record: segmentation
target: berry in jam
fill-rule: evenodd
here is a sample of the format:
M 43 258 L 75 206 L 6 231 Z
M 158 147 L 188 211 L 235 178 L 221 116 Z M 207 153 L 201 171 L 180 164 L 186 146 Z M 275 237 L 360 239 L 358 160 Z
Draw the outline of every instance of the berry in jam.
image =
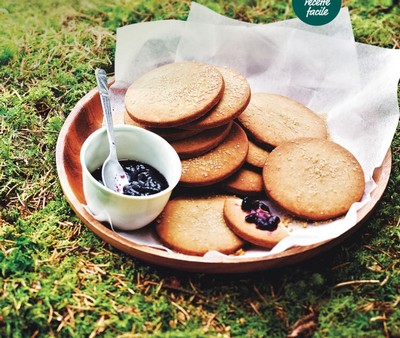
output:
M 268 206 L 265 201 L 258 201 L 258 208 L 268 212 L 270 212 L 270 210 Z
M 256 200 L 253 199 L 249 197 L 244 197 L 242 201 L 242 202 L 241 206 L 242 210 L 246 211 L 250 211 L 254 209 L 256 209 L 256 204 L 255 206 Z
M 242 201 L 242 205 L 241 206 L 242 210 L 249 212 L 245 217 L 245 221 L 249 223 L 254 223 L 258 229 L 263 230 L 273 231 L 277 229 L 280 220 L 278 216 L 273 216 L 270 212 L 269 208 L 265 201 L 258 200 L 248 197 L 244 197 Z
M 155 168 L 147 164 L 134 160 L 121 160 L 119 161 L 127 176 L 129 184 L 125 185 L 123 188 L 123 194 L 133 196 L 146 196 L 158 193 L 159 192 L 168 188 L 168 183 L 164 176 Z M 98 167 L 92 174 L 95 179 L 102 184 L 101 171 L 102 167 Z

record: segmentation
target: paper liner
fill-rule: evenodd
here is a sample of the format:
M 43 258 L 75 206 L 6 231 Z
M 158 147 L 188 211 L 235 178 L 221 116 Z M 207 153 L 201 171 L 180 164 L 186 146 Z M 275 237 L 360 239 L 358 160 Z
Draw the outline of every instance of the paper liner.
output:
M 343 7 L 333 22 L 323 26 L 309 26 L 297 19 L 293 19 L 269 24 L 251 24 L 224 17 L 196 3 L 192 3 L 187 21 L 166 20 L 128 25 L 117 30 L 117 41 L 114 88 L 125 89 L 138 77 L 151 69 L 167 63 L 189 60 L 195 60 L 217 65 L 229 66 L 241 72 L 249 81 L 252 92 L 263 91 L 285 95 L 304 104 L 326 119 L 330 138 L 350 150 L 360 163 L 365 173 L 366 189 L 361 201 L 353 204 L 348 213 L 340 219 L 316 225 L 309 224 L 306 228 L 294 224 L 290 225 L 291 234 L 271 250 L 255 247 L 246 251 L 245 256 L 260 257 L 283 251 L 295 245 L 309 245 L 335 238 L 348 230 L 356 224 L 358 210 L 369 202 L 371 193 L 376 186 L 372 178 L 374 169 L 380 166 L 391 143 L 399 120 L 399 109 L 397 99 L 397 88 L 400 75 L 400 50 L 393 50 L 362 44 L 355 42 L 348 9 Z M 122 236 L 138 244 L 153 246 L 168 250 L 157 239 L 152 229 L 145 228 L 139 231 L 125 232 L 116 231 Z M 208 256 L 224 256 L 216 252 L 209 252 Z M 281 210 L 274 210 L 278 215 L 283 216 Z M 120 108 L 114 114 L 123 114 Z

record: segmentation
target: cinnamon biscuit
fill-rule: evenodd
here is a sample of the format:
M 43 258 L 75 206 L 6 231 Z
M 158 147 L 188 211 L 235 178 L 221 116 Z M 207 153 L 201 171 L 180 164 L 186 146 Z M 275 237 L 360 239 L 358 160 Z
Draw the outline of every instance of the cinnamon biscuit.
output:
M 231 231 L 227 226 L 224 220 L 223 214 L 224 202 L 227 196 L 198 196 L 196 197 L 182 197 L 169 201 L 162 213 L 156 221 L 156 231 L 162 242 L 168 247 L 180 253 L 191 255 L 202 256 L 209 251 L 215 250 L 225 254 L 231 254 L 243 246 L 244 242 Z
M 248 154 L 246 160 L 247 163 L 256 168 L 263 168 L 263 167 L 269 153 L 270 152 L 260 147 L 253 142 L 249 141 L 249 149 Z
M 191 137 L 180 140 L 169 142 L 172 146 L 177 152 L 181 159 L 186 159 L 199 156 L 209 151 L 217 146 L 226 138 L 230 131 L 232 126 L 232 122 L 225 125 L 203 131 Z
M 200 133 L 202 131 L 198 130 L 186 130 L 176 127 L 172 127 L 168 128 L 146 128 L 157 134 L 165 139 L 170 142 L 182 140 L 192 137 Z
M 223 96 L 216 106 L 211 109 L 212 110 L 202 117 L 188 124 L 182 126 L 182 128 L 200 130 L 214 128 L 225 124 L 234 119 L 241 114 L 248 104 L 250 100 L 251 94 L 250 87 L 245 77 L 233 69 L 226 67 L 217 67 L 224 79 L 224 84 L 225 84 Z
M 223 77 L 216 67 L 198 62 L 179 62 L 165 65 L 152 70 L 146 73 L 132 83 L 125 94 L 125 102 L 126 110 L 133 120 L 151 127 L 175 127 L 192 121 L 201 117 L 217 104 L 223 95 L 224 87 Z
M 241 127 L 234 122 L 230 131 L 230 132 L 223 142 L 215 148 L 203 155 L 185 160 L 182 160 L 182 174 L 180 184 L 186 186 L 207 186 L 221 181 L 228 177 L 238 170 L 243 164 L 247 155 L 248 149 L 248 141 L 247 136 Z
M 261 174 L 255 171 L 245 167 L 243 167 L 222 182 L 221 183 L 221 187 L 226 191 L 230 193 L 237 194 L 243 196 L 252 196 L 261 195 L 264 191 L 262 176 Z
M 263 180 L 265 190 L 272 200 L 291 213 L 300 217 L 312 220 L 326 220 L 345 214 L 353 203 L 361 200 L 365 186 L 365 180 L 363 171 L 357 159 L 347 150 L 338 144 L 328 140 L 313 138 L 305 138 L 285 143 L 277 147 L 270 153 L 263 169 Z
M 126 109 L 125 108 L 123 115 L 124 120 L 124 124 L 127 124 L 139 127 L 150 130 L 151 128 L 140 123 L 132 119 L 130 115 L 128 113 Z
M 125 109 L 124 114 L 124 123 L 127 124 L 140 127 L 151 131 L 166 139 L 168 141 L 176 141 L 188 138 L 200 133 L 200 130 L 188 130 L 177 128 L 172 127 L 168 128 L 154 128 L 146 126 L 132 119 Z
M 288 236 L 288 232 L 285 226 L 280 223 L 278 224 L 276 229 L 272 231 L 259 229 L 254 223 L 250 223 L 245 220 L 245 217 L 250 213 L 241 209 L 242 199 L 232 197 L 226 199 L 224 205 L 224 210 L 223 212 L 226 223 L 231 230 L 238 236 L 246 241 L 259 246 L 271 249 L 280 241 L 284 238 Z
M 302 137 L 310 137 L 327 138 L 327 130 L 325 122 L 320 116 L 305 106 L 284 96 L 275 94 L 265 93 L 253 93 L 249 104 L 241 115 L 237 119 L 242 126 L 256 142 L 272 148 L 284 142 Z

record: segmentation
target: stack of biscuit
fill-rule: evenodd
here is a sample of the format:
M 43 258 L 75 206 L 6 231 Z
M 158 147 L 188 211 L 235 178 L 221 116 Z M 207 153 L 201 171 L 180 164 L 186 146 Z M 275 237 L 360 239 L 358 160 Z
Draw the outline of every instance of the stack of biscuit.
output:
M 296 139 L 300 137 L 310 137 L 327 138 L 327 132 L 325 122 L 318 115 L 303 105 L 284 96 L 268 93 L 261 92 L 257 93 L 253 93 L 249 104 L 241 115 L 237 119 L 238 122 L 245 131 L 249 139 L 249 150 L 245 166 L 233 176 L 225 182 L 226 189 L 230 192 L 240 194 L 245 194 L 250 196 L 262 194 L 265 189 L 262 174 L 262 170 L 270 152 L 278 145 L 287 141 Z
M 284 96 L 270 93 L 254 93 L 246 110 L 238 117 L 238 121 L 249 136 L 261 149 L 271 152 L 267 155 L 261 171 L 261 177 L 262 187 L 269 199 L 291 214 L 301 218 L 316 221 L 328 220 L 345 214 L 353 203 L 361 200 L 365 186 L 365 180 L 362 168 L 358 161 L 349 151 L 338 144 L 328 139 L 328 133 L 325 121 L 317 114 L 305 106 Z
M 200 256 L 211 249 L 230 254 L 248 242 L 270 248 L 289 234 L 281 223 L 276 231 L 262 231 L 244 221 L 246 214 L 241 208 L 240 201 L 236 196 L 251 196 L 267 199 L 292 215 L 311 220 L 327 220 L 345 214 L 353 203 L 360 200 L 364 191 L 364 176 L 361 166 L 350 152 L 336 143 L 329 140 L 325 121 L 317 114 L 302 104 L 282 95 L 267 93 L 251 93 L 247 79 L 231 68 L 215 66 L 198 62 L 178 62 L 159 67 L 143 75 L 132 84 L 126 92 L 124 121 L 150 130 L 165 138 L 176 150 L 182 161 L 182 174 L 179 187 L 188 187 L 191 192 L 201 187 L 206 187 L 206 195 L 193 193 L 170 201 L 157 221 L 156 231 L 164 244 L 179 252 Z
M 198 62 L 180 62 L 164 65 L 146 73 L 132 84 L 128 89 L 125 98 L 125 123 L 136 125 L 149 129 L 163 137 L 174 147 L 182 161 L 182 176 L 179 185 L 189 187 L 198 187 L 209 186 L 222 181 L 240 169 L 245 161 L 249 147 L 246 133 L 234 120 L 242 113 L 249 103 L 251 96 L 250 87 L 245 77 L 233 69 L 226 67 L 219 67 Z
M 263 169 L 269 154 L 276 146 L 282 143 L 302 137 L 308 137 L 327 138 L 327 132 L 325 122 L 318 115 L 303 105 L 284 96 L 261 92 L 252 94 L 251 100 L 245 110 L 235 119 L 244 130 L 249 140 L 249 149 L 244 166 L 238 171 L 222 183 L 223 188 L 228 192 L 241 195 L 254 196 L 262 195 L 265 190 L 265 186 L 262 174 Z

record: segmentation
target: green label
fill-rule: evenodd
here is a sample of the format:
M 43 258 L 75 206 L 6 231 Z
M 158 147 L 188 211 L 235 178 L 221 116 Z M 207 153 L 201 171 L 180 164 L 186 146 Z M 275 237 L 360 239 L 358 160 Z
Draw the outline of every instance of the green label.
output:
M 310 25 L 317 26 L 324 25 L 330 22 L 336 17 L 340 10 L 341 6 L 341 0 L 292 0 L 292 4 L 294 11 L 299 19 L 305 23 Z

